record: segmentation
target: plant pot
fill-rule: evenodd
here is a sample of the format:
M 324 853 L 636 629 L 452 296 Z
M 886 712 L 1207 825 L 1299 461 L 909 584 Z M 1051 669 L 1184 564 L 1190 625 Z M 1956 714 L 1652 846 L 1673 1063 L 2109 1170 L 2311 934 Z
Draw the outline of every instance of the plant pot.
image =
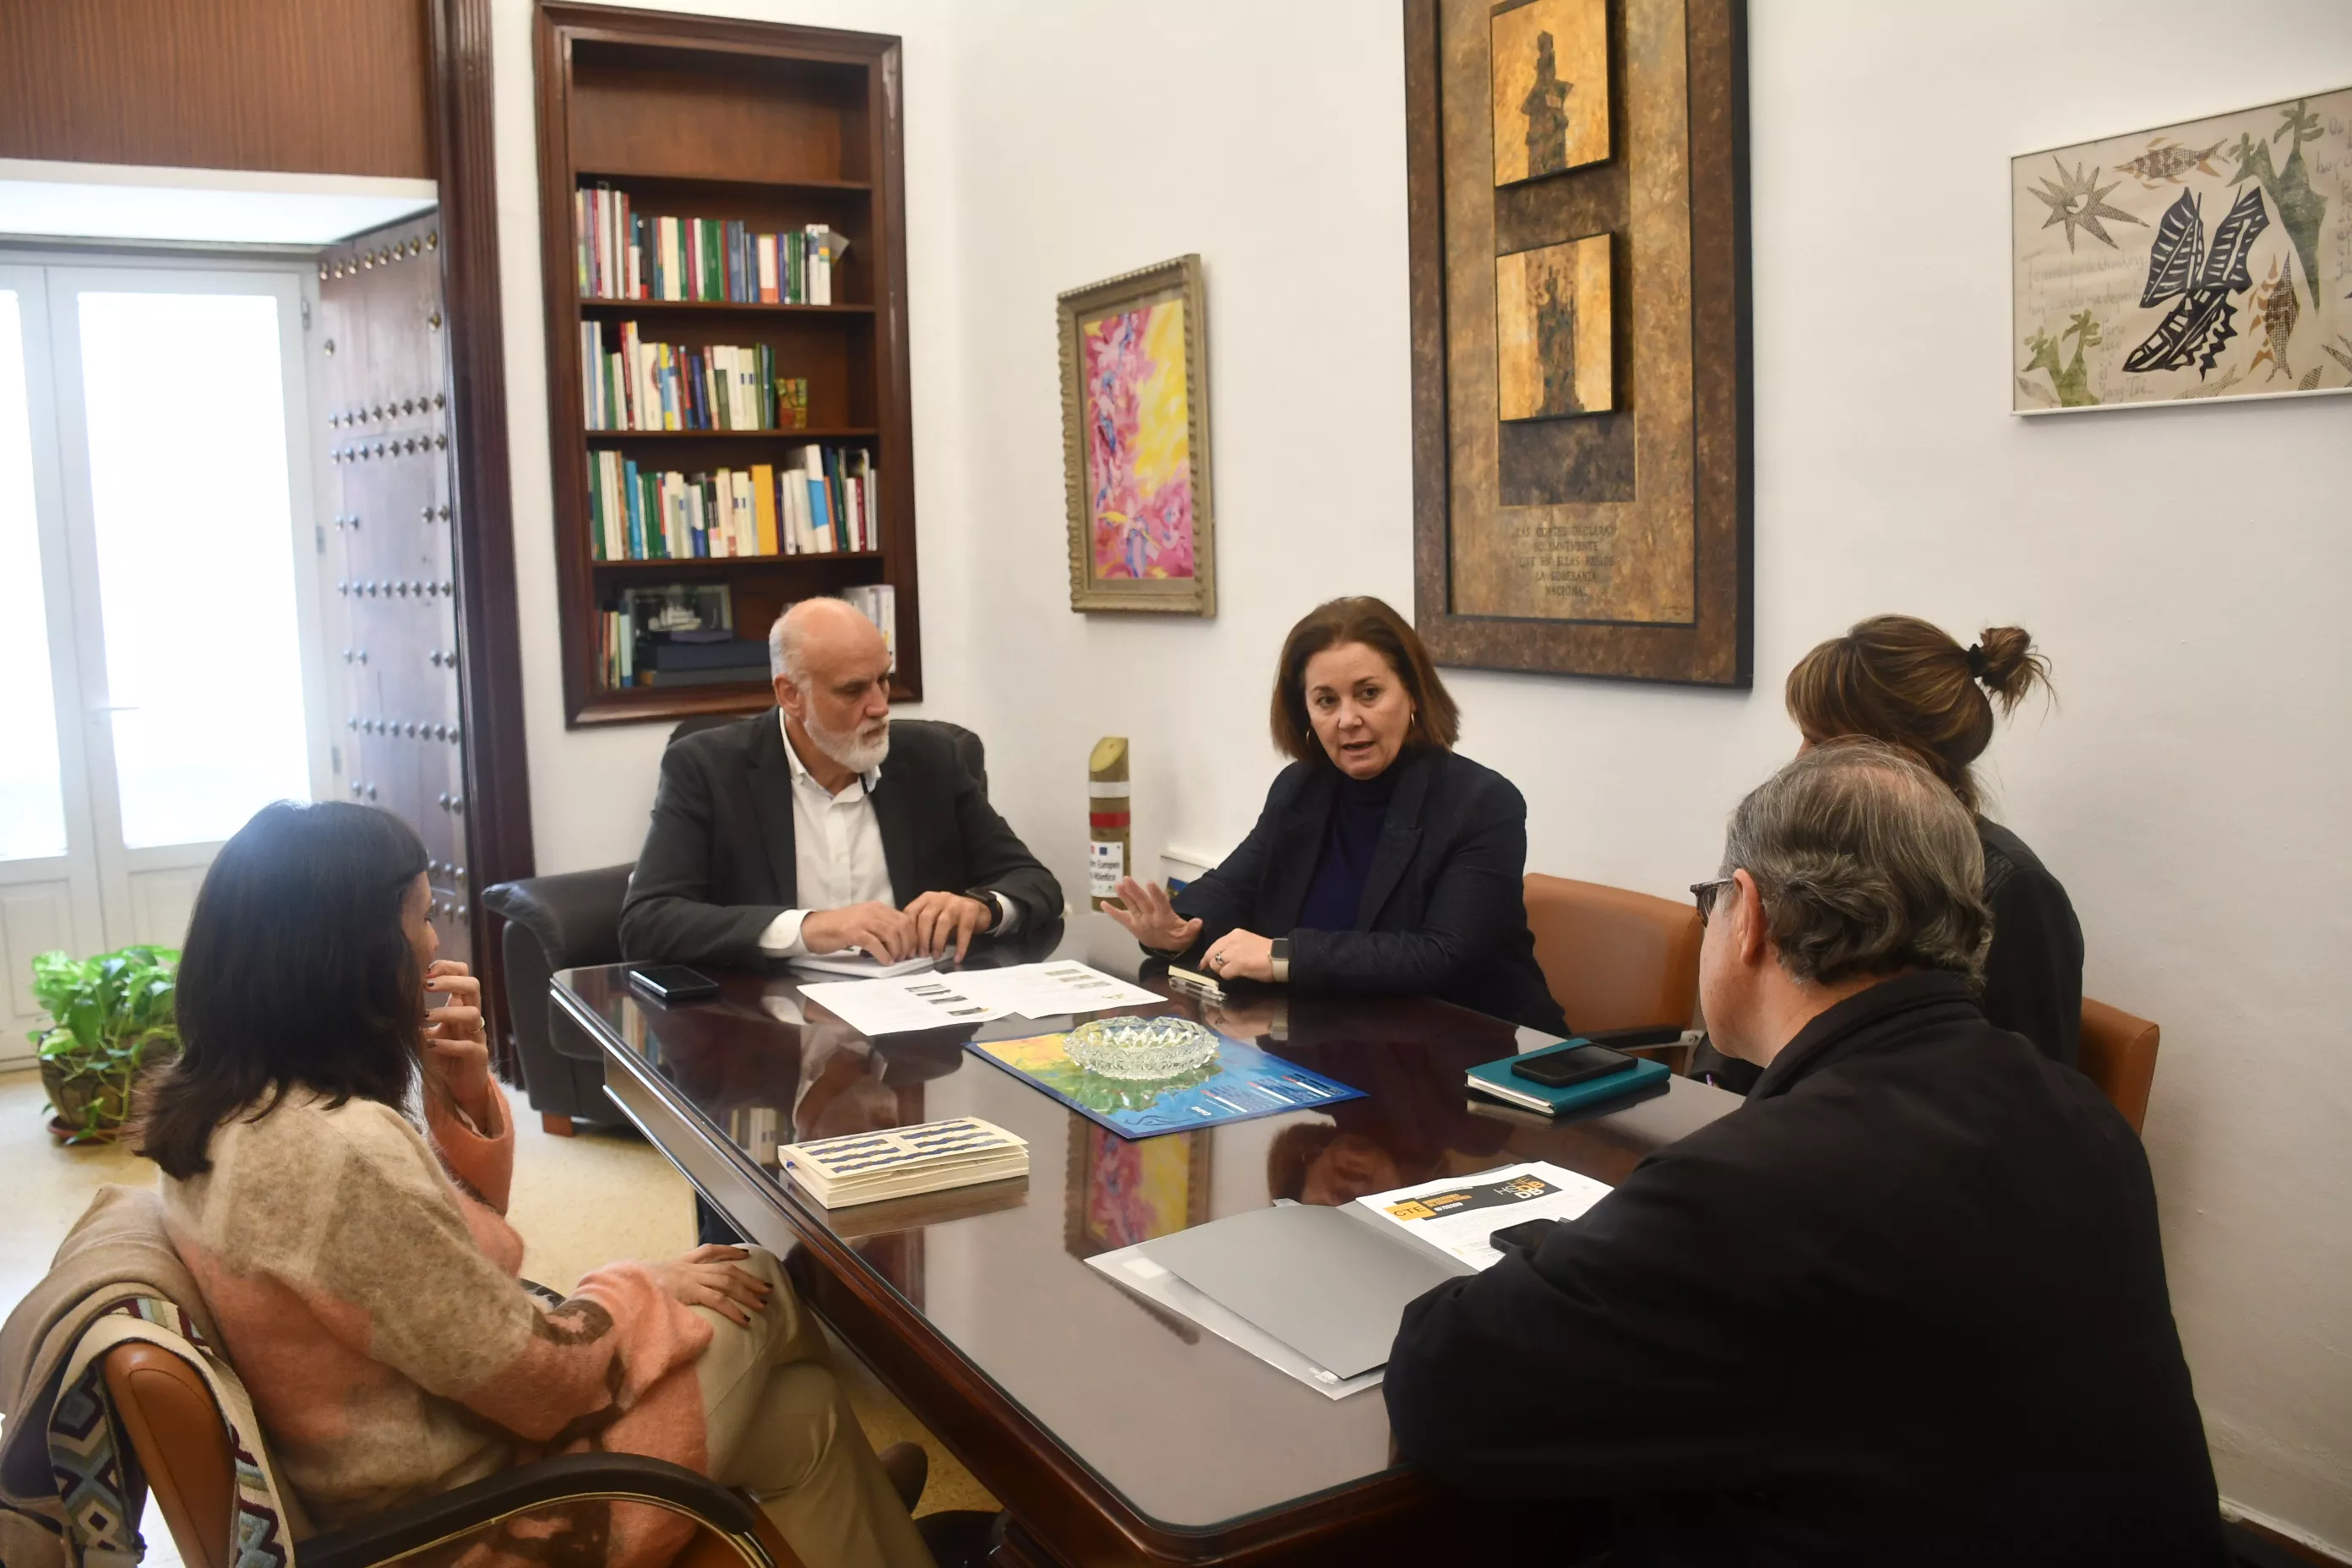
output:
M 112 1075 L 83 1068 L 68 1060 L 46 1057 L 39 1061 L 40 1079 L 55 1115 L 47 1124 L 51 1135 L 64 1144 L 111 1142 L 121 1138 L 140 1094 L 135 1082 L 127 1104 Z M 176 1046 L 147 1052 L 141 1060 L 140 1077 L 174 1058 Z
M 78 1070 L 68 1062 L 45 1058 L 38 1062 L 42 1085 L 55 1115 L 47 1124 L 52 1136 L 67 1143 L 107 1141 L 118 1136 L 124 1118 L 121 1106 L 108 1104 L 116 1098 L 107 1081 L 98 1074 Z

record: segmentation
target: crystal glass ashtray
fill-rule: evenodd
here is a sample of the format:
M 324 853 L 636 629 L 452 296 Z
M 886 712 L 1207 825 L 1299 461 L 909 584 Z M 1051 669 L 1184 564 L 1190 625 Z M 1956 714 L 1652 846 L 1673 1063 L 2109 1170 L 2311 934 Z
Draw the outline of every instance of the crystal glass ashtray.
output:
M 1130 1080 L 1160 1080 L 1192 1071 L 1216 1058 L 1218 1036 L 1200 1024 L 1175 1016 L 1120 1016 L 1096 1019 L 1076 1027 L 1065 1037 L 1064 1047 L 1071 1060 L 1086 1070 L 1109 1078 Z

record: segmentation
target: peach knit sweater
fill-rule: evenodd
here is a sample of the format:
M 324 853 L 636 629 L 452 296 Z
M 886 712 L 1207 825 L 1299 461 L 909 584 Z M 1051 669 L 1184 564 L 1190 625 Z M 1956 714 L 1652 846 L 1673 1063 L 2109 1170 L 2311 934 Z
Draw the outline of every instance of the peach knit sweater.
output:
M 644 1264 L 618 1263 L 590 1274 L 562 1307 L 551 1307 L 518 1283 L 524 1242 L 504 1217 L 515 1154 L 510 1116 L 495 1086 L 489 1128 L 474 1129 L 457 1113 L 429 1104 L 425 1131 L 385 1105 L 296 1091 L 261 1119 L 231 1118 L 212 1137 L 209 1173 L 162 1183 L 169 1232 L 218 1323 L 226 1357 L 246 1383 L 279 1476 L 322 1530 L 454 1487 L 549 1453 L 598 1449 L 649 1455 L 707 1470 L 706 1426 L 693 1362 L 711 1339 L 710 1323 L 676 1301 Z M 647 1507 L 594 1503 L 508 1525 L 467 1555 L 562 1563 L 566 1568 L 656 1568 L 684 1544 L 689 1528 Z

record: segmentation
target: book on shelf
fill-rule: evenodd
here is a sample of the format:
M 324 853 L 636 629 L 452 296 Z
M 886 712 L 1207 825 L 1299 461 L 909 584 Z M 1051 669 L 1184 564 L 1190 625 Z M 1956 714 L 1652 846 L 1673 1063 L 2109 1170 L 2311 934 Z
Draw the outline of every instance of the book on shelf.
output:
M 888 656 L 890 673 L 897 673 L 898 656 L 894 586 L 887 584 L 855 585 L 843 589 L 842 597 L 877 626 L 884 637 Z
M 696 671 L 765 668 L 770 658 L 766 641 L 723 636 L 718 640 L 706 640 L 699 634 L 652 634 L 639 652 L 638 664 L 646 670 L 674 677 Z
M 600 610 L 597 647 L 600 685 L 606 689 L 618 689 L 635 684 L 634 662 L 635 635 L 632 613 L 626 608 Z
M 757 230 L 740 220 L 639 213 L 630 194 L 603 182 L 574 192 L 578 287 L 583 299 L 690 302 L 829 305 L 835 303 L 835 271 L 850 247 L 847 238 L 822 222 L 779 232 Z
M 618 450 L 594 449 L 587 454 L 588 535 L 593 560 L 630 561 L 794 555 L 879 551 L 878 469 L 867 448 L 814 444 L 787 449 L 782 463 L 690 471 L 649 469 Z
M 649 685 L 670 685 L 768 679 L 766 643 L 738 638 L 733 626 L 731 590 L 726 584 L 674 584 L 626 587 L 597 612 L 598 679 L 605 690 Z
M 640 669 L 635 678 L 636 684 L 642 687 L 659 688 L 759 682 L 764 684 L 770 680 L 770 668 L 764 658 L 760 663 L 747 666 L 672 671 L 667 670 Z
M 589 430 L 703 430 L 762 431 L 798 428 L 807 424 L 807 378 L 780 375 L 772 345 L 688 345 L 645 342 L 635 321 L 614 323 L 592 321 L 580 324 L 583 421 Z

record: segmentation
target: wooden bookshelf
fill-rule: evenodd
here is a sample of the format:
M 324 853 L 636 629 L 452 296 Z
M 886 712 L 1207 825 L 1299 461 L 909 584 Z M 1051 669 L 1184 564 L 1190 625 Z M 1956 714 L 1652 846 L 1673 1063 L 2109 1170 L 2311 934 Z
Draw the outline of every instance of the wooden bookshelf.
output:
M 890 584 L 897 600 L 898 700 L 919 700 L 922 682 L 908 384 L 899 39 L 886 36 L 583 5 L 541 4 L 535 16 L 542 241 L 562 666 L 568 726 L 663 721 L 690 714 L 759 710 L 772 700 L 765 683 L 609 689 L 601 684 L 597 621 L 622 589 L 670 582 L 730 584 L 738 637 L 759 637 L 785 603 L 859 584 Z M 648 467 L 686 470 L 780 461 L 787 447 L 846 441 L 873 454 L 880 549 L 814 554 L 661 560 L 597 560 L 591 540 L 590 454 L 615 449 Z M 602 184 L 626 193 L 639 213 L 740 221 L 771 231 L 824 222 L 850 242 L 834 274 L 831 305 L 583 298 L 576 258 L 574 193 Z M 808 425 L 789 430 L 639 430 L 588 429 L 580 341 L 582 323 L 633 321 L 647 339 L 683 344 L 768 344 L 781 373 L 808 381 Z

